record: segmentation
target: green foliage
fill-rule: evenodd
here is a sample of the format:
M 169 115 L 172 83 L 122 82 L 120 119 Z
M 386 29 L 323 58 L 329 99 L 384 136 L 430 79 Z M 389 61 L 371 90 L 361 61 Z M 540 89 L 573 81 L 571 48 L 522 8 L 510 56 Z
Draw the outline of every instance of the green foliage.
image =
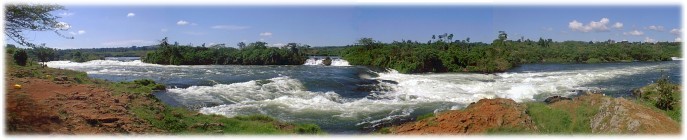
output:
M 315 47 L 305 46 L 306 48 L 306 54 L 310 55 L 321 56 L 341 56 L 343 51 L 344 50 L 348 47 L 346 46 L 333 46 L 319 47 Z
M 82 53 L 79 51 L 77 51 L 73 53 L 68 57 L 62 58 L 63 59 L 67 59 L 74 62 L 85 62 L 87 61 L 100 59 L 102 58 L 98 56 L 93 54 L 86 53 Z
M 679 84 L 675 84 L 670 82 L 665 75 L 662 75 L 655 83 L 642 87 L 638 90 L 634 91 L 636 92 L 638 91 L 642 93 L 632 93 L 639 97 L 636 101 L 640 104 L 653 108 L 657 111 L 662 112 L 667 115 L 671 118 L 676 121 L 681 122 L 682 117 L 681 112 L 681 105 L 682 94 L 679 89 Z M 671 109 L 668 109 L 668 105 L 670 105 Z
M 491 44 L 479 43 L 470 43 L 469 39 L 461 40 L 444 39 L 444 35 L 440 35 L 438 40 L 431 40 L 426 43 L 415 41 L 406 40 L 389 43 L 382 43 L 369 38 L 360 39 L 356 44 L 341 51 L 341 56 L 353 65 L 361 65 L 391 68 L 403 73 L 440 72 L 476 72 L 489 73 L 505 71 L 520 64 L 537 63 L 593 63 L 616 62 L 647 61 L 667 61 L 672 56 L 676 57 L 681 56 L 680 43 L 672 42 L 646 43 L 632 42 L 622 42 L 618 43 L 602 42 L 591 43 L 576 41 L 553 42 L 553 40 L 540 38 L 538 42 L 529 40 L 520 39 L 516 41 L 508 40 L 506 32 L 499 32 L 498 38 Z
M 42 44 L 38 46 L 31 46 L 31 49 L 29 50 L 30 54 L 40 62 L 45 62 L 55 60 L 57 59 L 56 50 L 57 49 L 46 47 L 45 44 Z
M 268 47 L 266 42 L 257 42 L 251 43 L 239 49 L 224 47 L 219 47 L 209 48 L 200 46 L 196 47 L 188 46 L 171 45 L 167 43 L 167 38 L 164 38 L 161 42 L 158 49 L 153 52 L 148 53 L 142 60 L 143 62 L 170 65 L 210 65 L 208 64 L 223 65 L 233 64 L 240 65 L 300 65 L 304 63 L 307 58 L 305 51 L 306 47 L 294 43 L 290 43 L 285 46 L 279 48 L 275 47 Z
M 154 51 L 158 46 L 132 46 L 130 47 L 108 48 L 100 48 L 78 49 L 63 49 L 57 50 L 56 55 L 62 60 L 68 60 L 76 62 L 83 62 L 87 61 L 103 59 L 106 57 L 144 57 L 148 53 Z
M 665 75 L 664 73 L 657 81 L 658 93 L 659 94 L 658 99 L 656 103 L 656 107 L 663 110 L 673 110 L 673 106 L 677 103 L 676 102 L 675 98 L 673 98 L 673 91 L 674 87 L 673 86 Z
M 14 59 L 16 64 L 22 66 L 26 66 L 28 58 L 27 52 L 22 49 L 20 49 L 16 51 L 15 52 L 13 55 L 13 59 Z
M 589 105 L 584 104 L 574 109 L 570 110 L 564 110 L 550 107 L 543 103 L 537 102 L 527 103 L 527 112 L 531 117 L 534 122 L 541 133 L 554 134 L 591 133 L 590 119 L 597 113 L 595 109 Z

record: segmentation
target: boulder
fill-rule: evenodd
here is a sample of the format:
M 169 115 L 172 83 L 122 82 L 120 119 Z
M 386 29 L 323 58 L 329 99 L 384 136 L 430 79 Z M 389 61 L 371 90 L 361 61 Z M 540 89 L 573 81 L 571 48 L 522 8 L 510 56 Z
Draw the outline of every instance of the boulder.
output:
M 332 63 L 332 59 L 330 57 L 326 57 L 322 62 L 322 64 L 324 64 L 326 66 L 330 66 Z

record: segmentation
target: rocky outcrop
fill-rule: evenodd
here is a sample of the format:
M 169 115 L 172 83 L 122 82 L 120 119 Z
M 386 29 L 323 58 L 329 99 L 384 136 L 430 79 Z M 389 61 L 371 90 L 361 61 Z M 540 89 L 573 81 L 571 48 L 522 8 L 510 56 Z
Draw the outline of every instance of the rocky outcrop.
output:
M 465 109 L 461 110 L 449 111 L 439 114 L 435 117 L 430 118 L 397 126 L 390 129 L 391 133 L 396 134 L 467 134 L 482 133 L 494 128 L 520 128 L 532 131 L 536 131 L 536 127 L 531 119 L 526 113 L 526 106 L 522 104 L 519 104 L 510 99 L 482 99 L 475 103 L 470 105 Z
M 664 114 L 656 111 L 651 108 L 637 104 L 635 102 L 622 98 L 617 98 L 603 97 L 600 95 L 588 95 L 584 97 L 580 97 L 581 101 L 587 101 L 599 105 L 598 113 L 591 118 L 591 127 L 593 133 L 612 134 L 678 134 L 681 132 L 679 123 L 673 120 Z
M 324 64 L 326 66 L 330 66 L 332 63 L 332 59 L 330 57 L 326 57 L 322 62 L 322 64 Z

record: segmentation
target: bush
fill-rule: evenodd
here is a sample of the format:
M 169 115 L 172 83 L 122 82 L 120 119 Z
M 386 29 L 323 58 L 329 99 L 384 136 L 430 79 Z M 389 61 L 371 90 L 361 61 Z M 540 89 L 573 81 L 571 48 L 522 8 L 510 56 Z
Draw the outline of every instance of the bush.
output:
M 26 51 L 19 49 L 21 50 L 16 51 L 13 56 L 14 59 L 16 63 L 17 64 L 21 66 L 25 66 L 27 62 L 28 56 Z
M 672 93 L 674 88 L 670 82 L 669 82 L 668 78 L 664 73 L 657 81 L 658 92 L 659 94 L 658 99 L 655 105 L 658 108 L 664 110 L 673 110 L 673 104 L 674 106 L 676 101 L 673 97 Z

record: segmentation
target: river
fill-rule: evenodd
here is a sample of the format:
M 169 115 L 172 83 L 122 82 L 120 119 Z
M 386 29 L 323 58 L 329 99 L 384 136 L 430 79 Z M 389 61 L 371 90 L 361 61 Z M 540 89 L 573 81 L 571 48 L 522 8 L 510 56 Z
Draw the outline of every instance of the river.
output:
M 206 114 L 217 114 L 230 117 L 239 115 L 264 114 L 289 122 L 317 124 L 330 133 L 361 133 L 377 126 L 410 119 L 423 114 L 464 108 L 469 104 L 483 98 L 509 98 L 518 102 L 531 101 L 540 101 L 552 95 L 573 96 L 581 90 L 600 90 L 609 96 L 630 96 L 630 90 L 650 83 L 659 77 L 663 70 L 675 84 L 681 82 L 681 61 L 612 63 L 592 64 L 529 64 L 518 67 L 503 73 L 487 74 L 446 73 L 438 74 L 401 74 L 392 70 L 388 72 L 376 72 L 362 66 L 351 66 L 343 59 L 333 58 L 332 66 L 321 66 L 321 59 L 310 58 L 305 65 L 283 66 L 202 65 L 198 66 L 171 66 L 142 63 L 134 58 L 110 58 L 105 60 L 97 60 L 81 63 L 65 61 L 54 61 L 46 63 L 49 67 L 85 71 L 90 77 L 116 81 L 131 81 L 137 79 L 148 78 L 167 85 L 168 90 L 155 93 L 156 97 L 168 105 L 190 108 Z

